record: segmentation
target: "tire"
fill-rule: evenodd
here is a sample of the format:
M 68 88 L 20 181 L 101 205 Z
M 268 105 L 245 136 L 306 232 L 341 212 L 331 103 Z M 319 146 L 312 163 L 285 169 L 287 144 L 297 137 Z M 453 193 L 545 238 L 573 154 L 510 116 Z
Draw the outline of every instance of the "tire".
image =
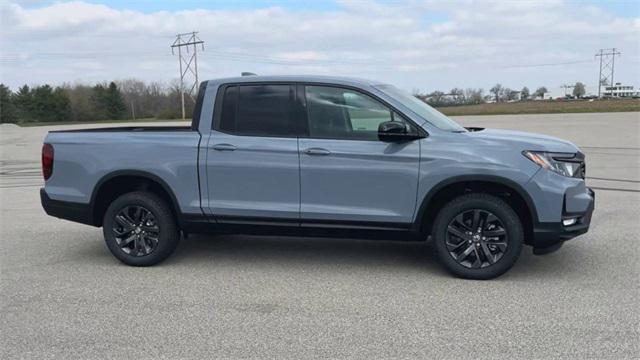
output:
M 127 265 L 136 266 L 151 266 L 164 260 L 174 252 L 180 240 L 180 234 L 176 221 L 168 204 L 155 194 L 147 192 L 131 192 L 121 196 L 111 203 L 105 213 L 103 221 L 103 233 L 107 247 L 116 258 Z
M 524 235 L 522 223 L 512 208 L 504 201 L 497 197 L 488 194 L 478 193 L 471 193 L 455 198 L 441 209 L 434 222 L 433 234 L 433 245 L 439 260 L 449 272 L 461 278 L 483 280 L 495 278 L 507 272 L 516 262 L 521 252 L 524 241 Z M 474 218 L 478 219 L 477 226 L 473 226 Z

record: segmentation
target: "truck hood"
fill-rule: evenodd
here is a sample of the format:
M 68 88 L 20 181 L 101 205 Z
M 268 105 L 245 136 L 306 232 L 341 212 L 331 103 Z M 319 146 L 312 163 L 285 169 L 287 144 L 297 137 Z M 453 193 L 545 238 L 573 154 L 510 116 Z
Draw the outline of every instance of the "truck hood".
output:
M 561 152 L 574 153 L 579 151 L 578 147 L 574 144 L 568 141 L 554 137 L 545 135 L 518 131 L 494 129 L 489 129 L 479 130 L 475 129 L 475 131 L 467 132 L 468 136 L 488 144 L 493 143 L 497 145 L 509 144 L 520 148 L 520 150 L 529 150 L 553 152 Z

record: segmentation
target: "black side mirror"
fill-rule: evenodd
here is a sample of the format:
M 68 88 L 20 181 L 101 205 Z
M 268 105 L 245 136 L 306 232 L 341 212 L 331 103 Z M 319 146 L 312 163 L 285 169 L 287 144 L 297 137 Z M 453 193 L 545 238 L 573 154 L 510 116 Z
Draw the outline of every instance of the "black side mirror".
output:
M 387 121 L 379 124 L 378 131 L 378 136 L 379 140 L 387 142 L 392 142 L 413 139 L 414 137 L 408 134 L 407 128 L 405 124 L 401 122 L 397 121 Z

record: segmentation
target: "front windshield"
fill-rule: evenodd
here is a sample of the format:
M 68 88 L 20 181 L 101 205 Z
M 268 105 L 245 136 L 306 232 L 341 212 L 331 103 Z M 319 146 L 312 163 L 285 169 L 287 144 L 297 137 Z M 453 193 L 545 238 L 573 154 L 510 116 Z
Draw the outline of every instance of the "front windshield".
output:
M 466 130 L 460 125 L 443 114 L 433 108 L 421 100 L 410 94 L 392 85 L 380 85 L 375 87 L 383 92 L 387 95 L 401 103 L 415 113 L 431 124 L 442 130 L 454 132 L 465 132 Z

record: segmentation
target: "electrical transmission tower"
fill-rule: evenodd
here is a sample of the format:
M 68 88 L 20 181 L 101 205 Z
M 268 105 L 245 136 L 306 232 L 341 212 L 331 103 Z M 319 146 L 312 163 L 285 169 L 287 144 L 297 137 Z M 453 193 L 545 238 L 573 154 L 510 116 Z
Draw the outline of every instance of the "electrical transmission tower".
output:
M 576 86 L 572 85 L 569 85 L 565 84 L 560 87 L 564 89 L 564 93 L 565 97 L 568 95 L 570 95 L 568 91 L 570 89 L 572 89 Z
M 176 39 L 171 46 L 172 52 L 173 55 L 176 47 L 179 57 L 180 85 L 182 112 L 182 119 L 185 120 L 186 111 L 185 110 L 185 92 L 195 104 L 195 93 L 198 87 L 198 76 L 197 57 L 198 45 L 200 45 L 203 52 L 204 50 L 204 42 L 197 37 L 197 32 L 192 32 L 176 35 Z M 187 83 L 187 88 L 185 88 L 185 82 L 190 79 L 193 81 Z
M 614 86 L 614 75 L 615 57 L 622 54 L 614 48 L 610 48 L 608 49 L 600 49 L 599 53 L 595 54 L 596 57 L 600 57 L 599 81 L 598 82 L 598 97 L 601 98 L 601 86 Z

